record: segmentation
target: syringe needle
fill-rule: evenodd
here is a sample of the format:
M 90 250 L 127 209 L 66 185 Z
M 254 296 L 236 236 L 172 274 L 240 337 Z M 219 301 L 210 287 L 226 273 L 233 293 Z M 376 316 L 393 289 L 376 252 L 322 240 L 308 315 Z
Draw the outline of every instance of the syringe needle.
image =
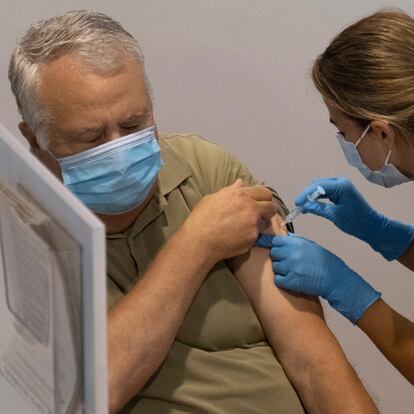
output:
M 299 206 L 298 206 L 291 211 L 282 222 L 281 225 L 286 225 L 287 223 L 291 223 L 296 217 L 302 213 L 303 209 L 303 205 Z M 326 191 L 320 186 L 318 186 L 316 190 L 310 195 L 307 196 L 308 200 L 311 201 L 315 201 L 321 196 L 326 194 Z

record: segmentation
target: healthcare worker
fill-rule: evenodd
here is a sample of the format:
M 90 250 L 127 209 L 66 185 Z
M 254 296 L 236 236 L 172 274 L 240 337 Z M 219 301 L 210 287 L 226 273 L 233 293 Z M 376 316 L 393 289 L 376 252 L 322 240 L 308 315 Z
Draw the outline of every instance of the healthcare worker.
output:
M 341 32 L 318 58 L 313 66 L 312 77 L 315 85 L 321 94 L 329 112 L 330 120 L 338 129 L 337 138 L 348 162 L 355 167 L 371 182 L 388 187 L 414 180 L 414 20 L 406 14 L 398 10 L 383 10 L 359 21 Z M 381 299 L 381 294 L 335 255 L 312 241 L 290 233 L 289 237 L 276 236 L 271 239 L 271 253 L 277 286 L 306 294 L 325 298 L 329 304 L 365 332 L 383 354 L 410 382 L 414 384 L 414 324 L 394 310 Z M 397 260 L 414 272 L 414 226 L 390 219 L 371 208 L 351 182 L 344 178 L 327 178 L 313 181 L 295 200 L 295 204 L 304 206 L 303 212 L 311 213 L 330 220 L 341 230 L 366 242 L 387 260 Z M 330 203 L 308 200 L 307 196 L 313 193 L 317 186 L 322 186 Z M 259 239 L 259 245 L 266 246 L 266 238 Z M 408 190 L 413 191 L 412 185 Z

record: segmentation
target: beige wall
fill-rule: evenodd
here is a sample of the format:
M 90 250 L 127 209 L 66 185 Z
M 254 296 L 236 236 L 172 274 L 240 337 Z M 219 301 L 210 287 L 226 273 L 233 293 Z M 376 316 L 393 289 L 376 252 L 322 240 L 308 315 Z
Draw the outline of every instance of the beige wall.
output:
M 414 1 L 336 0 L 289 1 L 265 0 L 210 0 L 84 1 L 29 1 L 3 0 L 0 29 L 1 48 L 0 65 L 0 121 L 17 133 L 18 116 L 6 77 L 8 57 L 17 39 L 32 20 L 76 8 L 86 7 L 103 11 L 120 20 L 128 30 L 140 40 L 146 55 L 148 73 L 154 87 L 156 115 L 161 131 L 194 131 L 230 148 L 258 175 L 276 188 L 290 207 L 296 194 L 314 177 L 345 175 L 349 176 L 374 206 L 390 216 L 412 222 L 414 215 L 414 183 L 386 190 L 366 182 L 347 165 L 334 137 L 335 130 L 328 124 L 328 115 L 309 80 L 309 65 L 339 30 L 353 21 L 386 5 L 398 6 L 414 16 Z M 315 240 L 332 250 L 380 290 L 387 301 L 408 317 L 414 319 L 414 275 L 397 264 L 389 264 L 360 242 L 344 235 L 326 221 L 308 216 L 297 219 L 296 231 Z M 392 368 L 361 333 L 343 318 L 328 309 L 327 318 L 351 360 L 383 412 L 387 414 L 411 413 L 414 402 L 413 388 Z

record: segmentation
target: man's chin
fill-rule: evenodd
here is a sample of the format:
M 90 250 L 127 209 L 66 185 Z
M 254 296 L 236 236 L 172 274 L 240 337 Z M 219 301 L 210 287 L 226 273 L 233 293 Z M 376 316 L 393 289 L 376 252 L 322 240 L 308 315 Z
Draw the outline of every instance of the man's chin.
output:
M 93 213 L 103 221 L 120 220 L 121 220 L 128 217 L 132 215 L 136 215 L 138 211 L 142 210 L 142 205 L 146 202 L 142 203 L 141 203 L 135 207 L 126 211 L 113 213 L 105 213 L 97 212 L 93 211 Z
M 135 208 L 126 212 L 114 214 L 106 214 L 94 212 L 94 213 L 105 225 L 107 234 L 117 233 L 122 232 L 129 228 L 136 220 L 142 211 L 142 203 Z
M 94 214 L 106 225 L 106 230 L 108 234 L 123 231 L 132 225 L 149 203 L 156 193 L 158 186 L 156 182 L 149 194 L 143 202 L 139 204 L 135 207 L 130 210 L 121 213 L 109 214 L 94 212 Z

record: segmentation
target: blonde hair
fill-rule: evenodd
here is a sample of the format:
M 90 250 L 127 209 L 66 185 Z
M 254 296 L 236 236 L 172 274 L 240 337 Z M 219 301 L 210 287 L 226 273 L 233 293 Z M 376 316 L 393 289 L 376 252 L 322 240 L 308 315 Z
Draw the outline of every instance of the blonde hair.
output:
M 11 56 L 9 68 L 9 78 L 12 90 L 15 96 L 18 108 L 24 120 L 32 130 L 40 135 L 44 135 L 47 123 L 51 116 L 40 103 L 36 92 L 42 66 L 64 55 L 73 53 L 94 71 L 106 73 L 122 70 L 127 55 L 133 58 L 141 65 L 143 72 L 148 94 L 151 95 L 151 88 L 145 72 L 143 55 L 137 40 L 124 29 L 120 23 L 101 13 L 85 10 L 73 10 L 58 16 L 36 22 L 28 30 L 21 40 Z
M 312 71 L 312 78 L 316 87 L 327 102 L 357 121 L 363 126 L 376 119 L 385 120 L 398 131 L 403 138 L 414 141 L 414 20 L 400 9 L 384 9 L 355 23 L 344 30 L 334 38 L 327 48 L 315 61 Z

